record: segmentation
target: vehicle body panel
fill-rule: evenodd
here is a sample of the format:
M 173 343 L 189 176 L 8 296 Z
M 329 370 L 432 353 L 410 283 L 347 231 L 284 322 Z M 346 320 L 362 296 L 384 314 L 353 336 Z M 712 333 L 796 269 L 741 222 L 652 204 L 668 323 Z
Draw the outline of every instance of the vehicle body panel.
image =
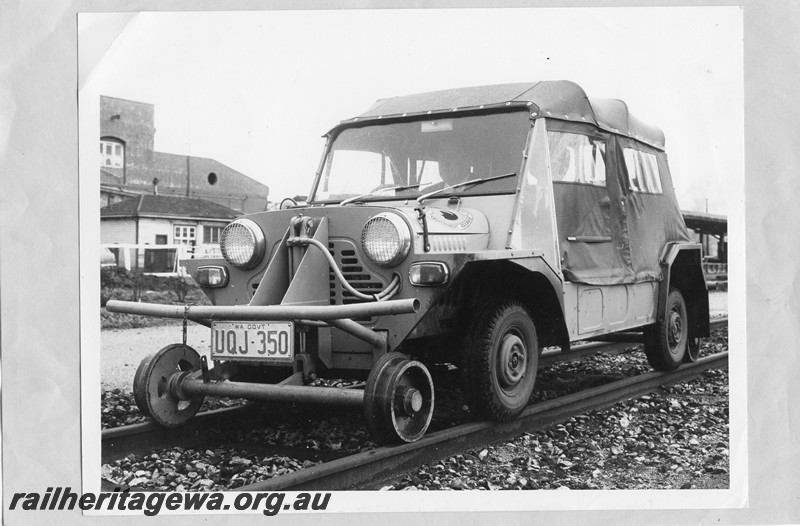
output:
M 308 322 L 302 340 L 323 370 L 368 370 L 382 353 L 398 350 L 414 355 L 416 347 L 429 349 L 422 353 L 435 361 L 438 344 L 443 358 L 455 359 L 439 342 L 462 329 L 470 313 L 494 294 L 510 294 L 526 302 L 530 310 L 548 318 L 547 341 L 561 344 L 653 324 L 670 283 L 671 262 L 663 258 L 664 253 L 688 268 L 696 258 L 676 256 L 664 248 L 674 245 L 676 253 L 698 249 L 691 243 L 675 198 L 661 131 L 632 117 L 622 101 L 591 99 L 573 82 L 557 81 L 468 88 L 380 100 L 369 110 L 332 128 L 327 135 L 327 143 L 308 206 L 249 215 L 263 232 L 268 244 L 263 259 L 251 270 L 238 270 L 223 259 L 181 262 L 191 275 L 201 264 L 225 266 L 231 278 L 227 287 L 205 289 L 213 305 L 337 305 L 367 301 L 352 296 L 330 268 L 331 260 L 358 292 L 369 295 L 385 290 L 397 279 L 401 284 L 392 299 L 418 299 L 420 306 L 418 313 L 354 320 L 382 337 L 386 347 L 380 348 L 339 327 Z M 512 153 L 519 158 L 504 165 L 517 167 L 507 178 L 489 163 L 486 169 L 473 159 L 469 172 L 477 182 L 425 192 L 420 184 L 426 163 L 418 146 L 416 161 L 398 157 L 403 145 L 380 142 L 395 124 L 419 132 L 433 132 L 428 137 L 441 143 L 465 116 L 478 123 L 482 117 L 523 112 L 528 119 L 526 136 Z M 326 159 L 337 147 L 337 138 L 350 130 L 363 130 L 347 137 L 363 137 L 381 161 L 380 183 L 373 192 L 343 194 L 326 190 L 332 167 Z M 372 218 L 385 212 L 401 218 L 411 232 L 411 250 L 401 262 L 388 268 L 372 262 L 361 247 L 362 228 Z M 411 285 L 408 275 L 412 263 L 439 262 L 448 266 L 448 282 L 432 287 Z M 693 329 L 698 335 L 707 332 L 707 296 L 693 280 Z M 319 248 L 295 243 L 302 236 L 313 238 L 330 252 L 330 260 Z M 325 200 L 315 200 L 315 193 L 324 187 Z M 401 191 L 400 185 L 417 182 L 416 188 Z

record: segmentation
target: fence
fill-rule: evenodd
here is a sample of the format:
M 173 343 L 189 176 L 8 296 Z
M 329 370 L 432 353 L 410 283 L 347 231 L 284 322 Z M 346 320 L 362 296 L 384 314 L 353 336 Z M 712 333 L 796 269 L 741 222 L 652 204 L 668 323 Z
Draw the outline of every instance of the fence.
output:
M 703 271 L 707 281 L 718 281 L 727 280 L 728 269 L 726 263 L 712 262 L 703 262 Z
M 193 257 L 193 247 L 184 244 L 162 245 L 127 244 L 101 244 L 101 265 L 122 267 L 128 270 L 141 270 L 147 274 L 166 276 L 177 276 L 182 274 L 179 264 L 179 260 Z M 107 250 L 113 257 L 113 262 L 109 256 L 104 259 L 104 255 L 108 255 Z

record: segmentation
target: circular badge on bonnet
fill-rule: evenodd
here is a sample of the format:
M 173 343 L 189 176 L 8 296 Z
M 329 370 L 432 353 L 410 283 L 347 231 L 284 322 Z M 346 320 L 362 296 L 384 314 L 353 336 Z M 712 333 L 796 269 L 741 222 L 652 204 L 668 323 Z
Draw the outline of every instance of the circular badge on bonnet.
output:
M 456 230 L 463 230 L 469 227 L 473 221 L 473 217 L 470 213 L 459 210 L 429 209 L 426 211 L 429 219 L 443 226 Z

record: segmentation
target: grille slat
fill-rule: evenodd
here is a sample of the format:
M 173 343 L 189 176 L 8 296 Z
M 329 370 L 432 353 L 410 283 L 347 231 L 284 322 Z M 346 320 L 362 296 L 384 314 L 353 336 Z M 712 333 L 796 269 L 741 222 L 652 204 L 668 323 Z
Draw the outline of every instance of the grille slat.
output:
M 337 239 L 329 242 L 329 246 L 337 264 L 348 283 L 359 292 L 371 295 L 383 289 L 387 285 L 380 276 L 373 275 L 363 266 L 352 241 L 344 239 Z M 331 289 L 331 304 L 347 304 L 360 303 L 364 301 L 345 290 L 341 283 L 331 273 L 330 277 Z

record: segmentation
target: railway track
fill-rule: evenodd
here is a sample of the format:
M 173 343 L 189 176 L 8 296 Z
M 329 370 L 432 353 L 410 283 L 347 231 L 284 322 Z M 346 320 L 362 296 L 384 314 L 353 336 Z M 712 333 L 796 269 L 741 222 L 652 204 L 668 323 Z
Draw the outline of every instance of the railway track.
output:
M 224 433 L 253 426 L 252 417 L 256 411 L 256 406 L 248 404 L 243 406 L 230 407 L 199 413 L 185 425 L 175 429 L 167 429 L 150 422 L 128 425 L 102 430 L 102 445 L 101 462 L 107 463 L 131 454 L 142 454 L 158 449 L 172 446 L 189 447 L 213 440 Z
M 727 353 L 719 353 L 683 367 L 672 373 L 647 373 L 530 406 L 516 419 L 508 423 L 474 422 L 430 434 L 416 442 L 388 448 L 384 447 L 340 459 L 236 489 L 240 491 L 260 491 L 312 489 L 319 490 L 373 489 L 407 471 L 419 466 L 497 441 L 508 440 L 522 433 L 542 429 L 573 416 L 608 407 L 618 402 L 645 394 L 660 386 L 678 383 L 691 379 L 708 370 L 727 366 Z
M 726 368 L 728 352 L 708 356 L 669 373 L 652 372 L 627 378 L 529 406 L 518 419 L 506 423 L 472 422 L 429 433 L 419 441 L 394 447 L 382 447 L 332 460 L 284 475 L 237 488 L 238 491 L 373 489 L 419 466 L 494 442 L 509 440 L 522 433 L 539 430 L 570 417 L 611 406 L 621 401 L 640 396 L 663 386 L 687 381 L 710 369 Z M 252 428 L 255 420 L 265 419 L 266 413 L 257 405 L 245 405 L 200 413 L 186 425 L 176 429 L 165 429 L 151 423 L 136 424 L 104 430 L 102 436 L 102 462 L 107 463 L 131 454 L 142 454 L 166 447 L 191 447 L 217 440 L 236 431 Z M 566 353 L 543 353 L 541 366 L 557 361 L 578 360 L 597 353 L 620 353 L 638 344 L 628 342 L 583 344 Z M 712 321 L 712 329 L 727 325 L 727 318 Z

